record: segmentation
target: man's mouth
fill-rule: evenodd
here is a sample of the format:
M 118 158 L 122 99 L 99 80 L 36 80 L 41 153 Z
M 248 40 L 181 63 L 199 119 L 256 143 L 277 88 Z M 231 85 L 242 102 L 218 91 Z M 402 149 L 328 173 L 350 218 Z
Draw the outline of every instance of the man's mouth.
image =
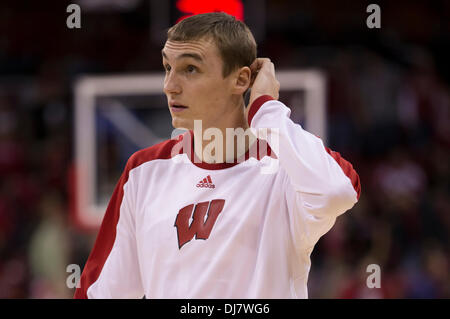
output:
M 177 112 L 181 111 L 188 108 L 187 106 L 181 104 L 175 103 L 170 103 L 170 107 L 172 111 Z

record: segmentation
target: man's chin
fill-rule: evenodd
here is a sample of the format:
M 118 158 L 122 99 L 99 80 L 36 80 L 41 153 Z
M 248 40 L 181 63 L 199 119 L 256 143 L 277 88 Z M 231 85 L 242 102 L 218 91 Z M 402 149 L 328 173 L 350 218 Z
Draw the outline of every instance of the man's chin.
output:
M 172 119 L 172 125 L 175 129 L 192 130 L 193 130 L 193 121 L 191 120 L 182 119 L 174 117 Z

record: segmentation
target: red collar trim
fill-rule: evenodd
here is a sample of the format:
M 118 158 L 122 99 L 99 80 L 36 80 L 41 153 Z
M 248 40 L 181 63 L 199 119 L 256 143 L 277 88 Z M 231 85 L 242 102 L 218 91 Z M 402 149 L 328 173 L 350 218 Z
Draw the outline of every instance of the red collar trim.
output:
M 247 151 L 246 153 L 239 158 L 234 160 L 234 162 L 230 163 L 209 163 L 201 161 L 196 155 L 194 151 L 194 135 L 192 130 L 188 130 L 190 131 L 184 134 L 183 135 L 183 140 L 188 137 L 188 133 L 190 136 L 190 144 L 186 152 L 183 147 L 183 153 L 188 153 L 189 149 L 190 147 L 190 156 L 188 155 L 189 160 L 195 165 L 203 169 L 212 170 L 217 170 L 229 168 L 241 163 L 247 160 L 251 157 L 256 158 L 258 161 L 266 155 L 271 157 L 276 158 L 276 156 L 272 151 L 269 145 L 265 140 L 257 139 Z

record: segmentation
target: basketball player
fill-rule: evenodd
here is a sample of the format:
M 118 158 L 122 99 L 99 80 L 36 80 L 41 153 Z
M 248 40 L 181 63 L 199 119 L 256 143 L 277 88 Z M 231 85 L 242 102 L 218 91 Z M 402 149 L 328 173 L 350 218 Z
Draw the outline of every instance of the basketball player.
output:
M 311 264 L 310 255 L 319 238 L 331 229 L 337 217 L 353 207 L 360 195 L 359 178 L 352 165 L 335 152 L 324 146 L 320 138 L 308 132 L 289 118 L 290 109 L 278 100 L 280 85 L 276 78 L 274 65 L 268 58 L 257 58 L 255 38 L 244 23 L 224 13 L 207 13 L 186 18 L 171 28 L 162 52 L 162 60 L 165 71 L 164 87 L 173 127 L 187 129 L 187 133 L 135 153 L 129 159 L 110 201 L 94 246 L 82 273 L 80 286 L 75 293 L 75 298 L 206 298 L 308 298 L 307 282 Z M 266 134 L 251 141 L 247 139 L 242 148 L 235 145 L 236 136 L 227 135 L 227 129 L 256 132 L 265 129 Z M 210 141 L 204 136 L 209 128 L 222 133 L 223 143 L 217 143 L 214 152 L 208 152 Z M 247 108 L 244 102 L 245 92 L 251 91 Z M 278 168 L 268 172 L 261 170 L 271 165 Z M 196 130 L 195 121 L 200 121 L 202 128 Z

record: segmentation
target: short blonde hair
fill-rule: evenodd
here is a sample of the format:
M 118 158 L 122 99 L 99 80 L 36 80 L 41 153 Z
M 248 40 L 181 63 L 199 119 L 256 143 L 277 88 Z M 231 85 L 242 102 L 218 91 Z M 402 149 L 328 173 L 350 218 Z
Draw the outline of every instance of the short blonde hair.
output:
M 230 15 L 223 12 L 213 12 L 209 13 L 194 15 L 184 19 L 169 29 L 167 33 L 167 41 L 184 42 L 193 41 L 203 39 L 212 39 L 216 45 L 221 55 L 223 62 L 223 68 L 222 73 L 224 78 L 230 74 L 230 73 L 240 67 L 246 66 L 250 66 L 256 58 L 257 54 L 257 45 L 253 35 L 248 27 L 241 21 Z

